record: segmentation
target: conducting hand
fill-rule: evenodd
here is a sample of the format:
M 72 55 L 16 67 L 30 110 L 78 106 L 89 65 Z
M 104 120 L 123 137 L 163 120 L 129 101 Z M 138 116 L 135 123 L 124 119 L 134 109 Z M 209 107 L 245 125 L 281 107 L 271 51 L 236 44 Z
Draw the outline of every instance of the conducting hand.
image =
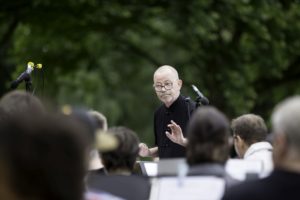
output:
M 144 157 L 151 156 L 151 154 L 150 150 L 146 144 L 144 143 L 140 143 L 139 146 L 139 156 Z
M 168 124 L 168 126 L 171 130 L 171 133 L 167 131 L 166 130 L 166 135 L 171 141 L 180 145 L 185 146 L 187 145 L 187 140 L 188 139 L 184 138 L 181 127 L 172 120 L 171 119 L 171 124 Z

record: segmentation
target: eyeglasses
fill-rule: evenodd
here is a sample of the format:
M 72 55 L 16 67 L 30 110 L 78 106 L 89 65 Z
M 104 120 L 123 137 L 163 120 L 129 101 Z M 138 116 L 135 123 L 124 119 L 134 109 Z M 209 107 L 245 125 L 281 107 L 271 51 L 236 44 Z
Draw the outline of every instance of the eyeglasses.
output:
M 164 84 L 154 84 L 153 86 L 155 90 L 159 92 L 162 91 L 162 88 L 165 88 L 165 90 L 169 90 L 172 89 L 173 85 L 173 83 L 171 82 L 167 82 Z

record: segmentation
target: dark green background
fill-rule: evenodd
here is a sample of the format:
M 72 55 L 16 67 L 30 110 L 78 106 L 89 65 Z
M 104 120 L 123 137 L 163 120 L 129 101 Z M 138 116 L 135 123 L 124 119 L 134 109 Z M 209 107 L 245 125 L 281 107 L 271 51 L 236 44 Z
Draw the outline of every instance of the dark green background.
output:
M 209 98 L 211 103 L 227 114 L 230 119 L 244 113 L 252 112 L 261 115 L 268 121 L 273 107 L 282 99 L 299 93 L 300 63 L 300 1 L 252 0 L 141 0 L 77 0 L 26 0 L 22 1 L 0 0 L 0 94 L 2 95 L 9 90 L 10 82 L 24 70 L 28 61 L 44 64 L 45 81 L 44 96 L 58 105 L 68 104 L 93 108 L 102 112 L 108 117 L 109 125 L 125 125 L 136 131 L 142 140 L 149 143 L 153 142 L 152 123 L 154 109 L 159 105 L 152 87 L 152 74 L 159 65 L 168 64 L 177 68 L 184 82 L 183 93 L 194 99 L 195 96 L 189 84 L 195 84 Z M 42 91 L 38 85 L 37 95 Z

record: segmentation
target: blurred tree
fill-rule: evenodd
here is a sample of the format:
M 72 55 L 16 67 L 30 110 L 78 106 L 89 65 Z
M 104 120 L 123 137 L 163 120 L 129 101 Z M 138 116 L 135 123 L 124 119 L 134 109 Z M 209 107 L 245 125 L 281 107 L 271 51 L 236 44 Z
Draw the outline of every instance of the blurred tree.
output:
M 142 140 L 153 141 L 152 126 L 152 115 L 155 108 L 159 103 L 152 88 L 152 74 L 158 65 L 167 64 L 176 66 L 184 82 L 183 93 L 195 98 L 189 86 L 194 83 L 209 98 L 211 103 L 223 111 L 231 118 L 244 113 L 253 112 L 261 115 L 267 119 L 274 105 L 283 98 L 299 93 L 300 53 L 300 4 L 298 0 L 283 1 L 269 0 L 262 1 L 208 0 L 171 1 L 165 0 L 129 0 L 125 1 L 69 0 L 52 1 L 46 0 L 26 0 L 19 2 L 2 0 L 0 11 L 0 94 L 8 91 L 10 82 L 24 69 L 28 60 L 43 63 L 46 77 L 44 94 L 59 105 L 68 103 L 96 109 L 107 115 L 110 125 L 126 125 L 137 131 Z

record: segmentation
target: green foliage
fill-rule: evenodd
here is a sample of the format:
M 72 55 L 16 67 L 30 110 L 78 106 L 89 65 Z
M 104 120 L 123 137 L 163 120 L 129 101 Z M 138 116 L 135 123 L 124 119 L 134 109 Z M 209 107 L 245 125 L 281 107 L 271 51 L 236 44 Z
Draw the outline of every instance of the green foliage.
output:
M 268 119 L 273 106 L 284 98 L 299 93 L 300 57 L 300 5 L 299 1 L 282 1 L 268 0 L 264 1 L 206 0 L 171 1 L 164 0 L 126 1 L 67 0 L 55 1 L 28 0 L 21 2 L 6 1 L 2 3 L 0 10 L 1 25 L 0 30 L 0 82 L 0 90 L 2 94 L 9 89 L 9 82 L 19 74 L 29 60 L 43 63 L 46 77 L 44 94 L 59 105 L 66 104 L 79 105 L 101 111 L 108 117 L 109 125 L 126 125 L 137 131 L 142 140 L 153 141 L 152 126 L 152 118 L 154 110 L 159 104 L 152 88 L 152 74 L 158 65 L 169 64 L 177 68 L 184 82 L 183 94 L 196 98 L 190 88 L 190 84 L 195 84 L 210 100 L 211 104 L 223 111 L 231 118 L 244 113 L 253 112 L 259 114 Z

